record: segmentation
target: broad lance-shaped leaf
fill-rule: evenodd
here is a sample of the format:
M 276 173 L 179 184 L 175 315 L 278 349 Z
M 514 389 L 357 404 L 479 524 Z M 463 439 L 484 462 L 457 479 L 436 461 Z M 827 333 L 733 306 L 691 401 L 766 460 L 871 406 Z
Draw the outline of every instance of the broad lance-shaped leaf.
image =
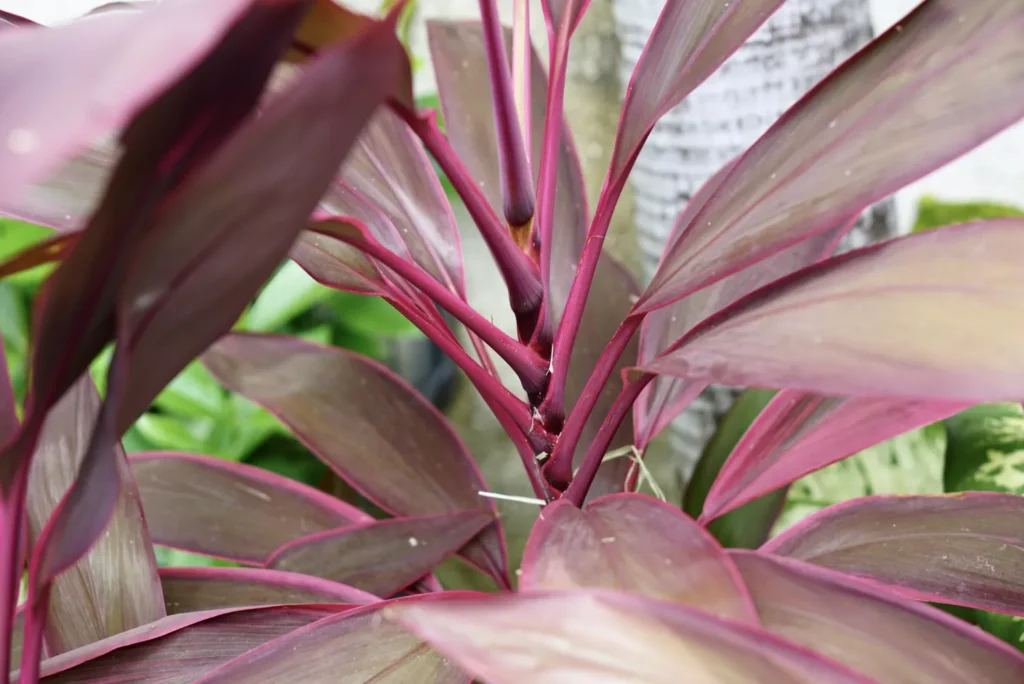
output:
M 438 90 L 447 136 L 471 175 L 478 183 L 498 216 L 503 214 L 499 164 L 497 154 L 498 145 L 491 104 L 491 87 L 480 21 L 450 21 L 432 20 L 427 22 L 428 43 L 438 82 Z M 551 293 L 556 323 L 564 306 L 586 236 L 588 222 L 585 186 L 579 160 L 568 126 L 563 125 L 559 150 L 552 253 Z M 532 149 L 530 154 L 535 182 L 539 173 L 548 87 L 547 74 L 536 52 L 531 49 L 530 96 Z M 512 50 L 512 32 L 506 29 L 503 35 L 506 48 Z
M 994 493 L 968 492 L 942 496 L 867 497 L 829 507 L 807 518 L 763 546 L 763 551 L 786 556 L 881 582 L 897 589 L 904 596 L 1024 616 L 1024 497 Z
M 806 475 L 890 438 L 945 418 L 966 408 L 968 404 L 944 401 L 860 397 L 848 398 L 826 397 L 794 390 L 782 390 L 774 397 L 733 450 L 707 494 L 701 518 L 702 522 L 712 520 L 756 498 L 785 486 Z
M 389 606 L 414 605 L 433 602 L 434 595 L 394 600 L 354 609 L 319 621 L 271 641 L 263 647 L 244 653 L 204 677 L 203 684 L 225 684 L 231 682 L 254 684 L 294 681 L 312 684 L 363 684 L 367 682 L 379 682 L 391 684 L 465 684 L 468 678 L 456 665 L 401 626 L 383 618 L 382 609 Z M 465 596 L 465 592 L 447 592 L 444 596 Z
M 946 448 L 943 480 L 945 492 L 970 491 L 993 491 L 1024 495 L 1024 409 L 1020 402 L 979 405 L 962 412 L 944 421 L 946 436 Z
M 684 100 L 695 88 L 707 78 L 782 4 L 782 0 L 743 0 L 731 2 L 705 2 L 698 0 L 677 0 L 665 4 L 634 70 L 627 89 L 608 176 L 610 183 L 622 185 L 636 156 L 658 119 Z
M 119 127 L 164 89 L 183 76 L 218 43 L 229 26 L 254 4 L 253 0 L 178 0 L 153 5 L 142 12 L 117 13 L 52 29 L 38 27 L 10 28 L 0 32 L 0 88 L 4 93 L 4 107 L 0 122 L 5 151 L 0 158 L 0 208 L 16 205 L 28 185 L 42 180 L 97 136 Z
M 1017 256 L 1024 247 L 1024 219 L 1004 219 L 949 227 L 901 238 L 834 257 L 782 279 L 746 297 L 700 323 L 664 355 L 642 367 L 647 371 L 736 386 L 786 387 L 835 396 L 900 396 L 964 402 L 1015 400 L 1024 395 L 1024 368 L 1014 364 L 1024 339 L 1024 285 Z
M 585 306 L 578 336 L 570 359 L 566 387 L 566 406 L 570 411 L 577 401 L 607 344 L 612 338 L 639 291 L 639 285 L 629 271 L 608 253 L 603 253 L 598 264 L 594 285 Z M 635 364 L 637 356 L 637 336 L 633 337 L 619 360 L 584 428 L 573 457 L 574 468 L 580 466 L 590 444 L 622 388 L 621 371 Z M 619 457 L 601 464 L 588 495 L 588 499 L 624 491 L 628 474 L 634 463 L 632 459 Z M 633 444 L 632 416 L 626 417 L 609 446 L 610 452 Z
M 373 521 L 369 515 L 338 499 L 306 485 L 257 467 L 210 457 L 175 453 L 144 453 L 132 455 L 129 461 L 141 495 L 143 508 L 154 543 L 238 562 L 263 565 L 276 549 L 296 539 L 343 526 Z
M 571 591 L 449 597 L 394 605 L 386 611 L 481 680 L 493 684 L 561 684 L 565 682 L 600 682 L 604 684 L 627 684 L 632 682 L 714 684 L 725 682 L 807 683 L 866 683 L 871 681 L 832 661 L 751 626 L 713 616 L 687 606 L 606 590 L 577 590 Z
M 1019 38 L 1024 26 L 1024 3 L 1001 0 L 929 0 L 841 66 L 790 109 L 734 166 L 727 178 L 669 248 L 664 261 L 637 306 L 637 312 L 657 309 L 827 228 L 980 144 L 1024 115 L 1024 43 Z
M 322 604 L 232 608 L 173 615 L 43 661 L 40 674 L 45 682 L 77 684 L 129 681 L 140 684 L 174 681 L 192 681 L 239 655 L 304 626 L 350 608 L 344 605 Z
M 757 621 L 750 599 L 727 555 L 710 535 L 691 519 L 672 506 L 640 494 L 620 494 L 596 499 L 581 510 L 563 500 L 545 508 L 531 534 L 524 552 L 520 591 L 586 588 L 603 588 L 634 592 L 653 598 L 678 602 L 728 618 L 756 625 Z
M 478 493 L 487 489 L 471 455 L 440 413 L 390 370 L 361 356 L 332 347 L 323 347 L 288 337 L 233 334 L 222 338 L 203 355 L 203 362 L 220 382 L 277 415 L 303 443 L 342 477 L 380 507 L 397 516 L 419 516 L 485 508 L 494 511 L 493 502 L 483 500 Z M 507 562 L 500 524 L 494 523 L 460 552 L 503 584 L 507 582 Z
M 976 628 L 935 608 L 900 599 L 837 573 L 806 564 L 751 551 L 732 551 L 731 555 L 753 597 L 763 628 L 780 637 L 807 647 L 871 677 L 871 681 L 913 684 L 961 682 L 965 684 L 999 684 L 1024 680 L 1024 654 Z
M 377 597 L 344 584 L 297 573 L 253 568 L 213 567 L 172 567 L 159 569 L 167 612 L 170 615 L 216 609 L 262 605 L 327 603 L 338 604 L 364 604 L 377 602 Z
M 441 515 L 399 518 L 371 522 L 320 533 L 294 541 L 278 549 L 265 564 L 271 568 L 325 578 L 382 597 L 392 596 L 427 575 L 443 560 L 460 549 L 496 519 L 491 510 L 453 512 Z
M 114 445 L 109 456 L 116 464 L 116 471 L 120 481 L 113 514 L 105 532 L 82 559 L 55 580 L 52 587 L 45 635 L 48 653 L 56 655 L 164 617 L 164 604 L 154 553 L 141 507 L 139 494 L 120 445 Z M 31 466 L 26 508 L 32 542 L 38 539 L 44 526 L 75 479 L 102 402 L 89 374 L 83 376 L 48 414 Z

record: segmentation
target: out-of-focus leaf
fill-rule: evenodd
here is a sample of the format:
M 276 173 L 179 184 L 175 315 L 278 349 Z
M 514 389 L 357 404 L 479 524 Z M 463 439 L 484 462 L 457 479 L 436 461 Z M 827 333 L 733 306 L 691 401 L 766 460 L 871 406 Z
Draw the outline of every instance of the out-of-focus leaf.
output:
M 338 324 L 347 330 L 371 337 L 389 336 L 402 337 L 421 334 L 415 326 L 383 298 L 359 295 L 346 292 L 338 292 L 326 302 L 338 315 Z
M 174 615 L 43 661 L 41 668 L 42 681 L 48 684 L 66 684 L 106 683 L 119 680 L 140 684 L 174 681 L 193 681 L 213 669 L 239 655 L 304 626 L 349 608 L 341 605 L 323 604 L 231 608 Z
M 371 522 L 316 534 L 290 543 L 277 550 L 267 561 L 267 567 L 326 578 L 383 597 L 392 596 L 429 573 L 446 557 L 456 552 L 494 520 L 494 513 L 485 510 L 455 512 L 442 515 L 399 518 Z
M 1015 399 L 1024 395 L 1024 369 L 1018 370 L 1013 363 L 1024 337 L 1024 328 L 1015 329 L 1015 322 L 1024 320 L 1024 286 L 1016 256 L 1024 247 L 1024 219 L 1003 219 L 939 229 L 901 238 L 834 257 L 769 285 L 703 321 L 664 355 L 642 367 L 648 371 L 737 386 L 786 387 L 835 396 L 897 396 L 968 402 Z
M 491 101 L 491 87 L 481 25 L 479 21 L 452 21 L 432 20 L 427 22 L 428 41 L 438 83 L 438 93 L 450 142 L 498 215 L 503 215 L 497 140 Z M 588 223 L 585 188 L 579 160 L 568 126 L 563 125 L 558 159 L 557 184 L 550 279 L 553 322 L 557 322 L 565 303 L 585 239 Z M 531 158 L 535 183 L 539 174 L 548 84 L 547 74 L 535 51 L 531 51 Z M 505 29 L 503 42 L 511 60 L 511 30 Z
M 0 27 L 11 26 L 37 26 L 37 23 L 17 14 L 4 10 L 0 10 Z
M 16 402 L 9 375 L 7 359 L 2 343 L 0 346 L 0 443 L 4 443 L 16 433 L 19 425 Z
M 976 624 L 987 632 L 999 638 L 1020 650 L 1024 651 L 1024 617 L 1015 615 L 1007 615 L 982 611 L 978 611 Z
M 944 488 L 946 492 L 969 491 L 995 491 L 1024 495 L 1024 410 L 1019 402 L 976 406 L 949 418 L 945 422 L 947 437 L 944 472 Z
M 732 451 L 707 494 L 702 515 L 702 520 L 711 520 L 761 496 L 785 486 L 805 475 L 899 434 L 943 419 L 965 408 L 966 404 L 940 401 L 875 398 L 834 398 L 792 390 L 782 390 L 771 401 Z
M 683 511 L 694 519 L 700 516 L 704 508 L 706 497 L 712 488 L 728 458 L 754 421 L 774 395 L 771 391 L 753 389 L 742 392 L 719 423 L 716 431 L 709 441 L 695 467 L 684 494 Z M 725 547 L 757 548 L 767 539 L 775 520 L 785 501 L 787 491 L 785 487 L 779 490 L 769 493 L 711 521 L 707 526 L 708 531 Z
M 370 516 L 343 502 L 318 490 L 258 468 L 197 455 L 169 453 L 145 453 L 132 456 L 129 461 L 141 495 L 143 508 L 154 543 L 245 563 L 263 564 L 277 548 L 293 540 L 346 525 L 370 521 Z
M 118 128 L 166 87 L 180 78 L 222 38 L 227 28 L 253 4 L 252 0 L 178 0 L 174 2 L 154 3 L 143 12 L 119 13 L 55 28 L 30 27 L 4 30 L 0 35 L 0 88 L 5 94 L 0 130 L 5 130 L 7 154 L 0 156 L 0 213 L 7 214 L 6 206 L 16 206 L 27 186 L 45 179 L 69 157 L 103 133 Z
M 160 569 L 160 576 L 168 615 L 224 608 L 264 605 L 307 603 L 363 604 L 378 601 L 375 596 L 346 585 L 302 574 L 254 568 L 180 567 Z
M 530 535 L 523 557 L 520 589 L 524 591 L 550 589 L 603 588 L 634 592 L 654 598 L 679 602 L 731 619 L 756 624 L 756 614 L 732 563 L 713 538 L 685 514 L 663 502 L 638 494 L 620 494 L 596 499 L 581 510 L 563 500 L 546 507 Z
M 695 0 L 679 0 L 665 5 L 638 61 L 627 89 L 608 176 L 610 182 L 621 186 L 636 156 L 658 119 L 674 107 L 707 78 L 782 4 L 782 0 L 749 0 L 737 2 L 702 2 Z
M 147 443 L 153 445 L 153 450 L 164 451 L 197 452 L 203 450 L 204 440 L 202 436 L 194 434 L 186 423 L 177 417 L 153 413 L 144 413 L 136 421 L 133 427 Z
M 370 500 L 393 515 L 419 516 L 482 508 L 495 509 L 478 495 L 487 488 L 470 454 L 440 413 L 393 373 L 377 363 L 336 348 L 318 346 L 285 337 L 232 334 L 221 339 L 207 351 L 202 360 L 223 385 L 259 404 L 282 420 L 305 445 Z M 461 552 L 499 581 L 506 583 L 507 563 L 500 526 L 496 523 L 485 530 Z
M 381 611 L 383 606 L 402 605 L 433 600 L 431 596 L 407 598 L 357 608 L 315 623 L 274 640 L 263 647 L 241 655 L 202 679 L 203 684 L 224 684 L 230 682 L 249 684 L 276 684 L 283 681 L 294 681 L 306 684 L 363 684 L 367 682 L 392 684 L 465 684 L 468 678 L 449 660 L 402 627 L 383 618 Z M 461 596 L 461 592 L 451 592 L 447 595 Z
M 762 550 L 865 577 L 893 586 L 905 597 L 1024 615 L 1024 498 L 1013 495 L 980 492 L 941 496 L 868 497 L 830 507 L 802 521 L 767 543 Z
M 1024 18 L 1024 4 L 999 0 L 934 0 L 924 3 L 840 67 L 789 110 L 734 166 L 725 180 L 669 248 L 665 259 L 637 306 L 638 311 L 653 310 L 822 231 L 983 142 L 1024 115 L 1024 100 L 1016 95 L 1024 85 L 1024 43 L 1018 39 Z
M 371 24 L 369 18 L 350 11 L 333 0 L 313 0 L 310 8 L 296 30 L 293 41 L 293 45 L 285 57 L 290 61 L 302 61 L 311 54 L 332 46 L 351 38 Z
M 7 219 L 0 219 L 0 262 L 4 262 L 0 269 L 0 277 L 20 284 L 35 285 L 41 282 L 50 269 L 42 265 L 51 260 L 57 259 L 62 252 L 65 239 L 59 238 L 56 244 L 47 242 L 52 236 L 50 230 L 30 223 Z
M 732 551 L 732 555 L 753 597 L 763 628 L 781 637 L 805 646 L 847 665 L 879 682 L 933 683 L 996 684 L 1020 680 L 1024 675 L 1024 655 L 996 639 L 934 608 L 886 595 L 857 580 L 810 565 L 777 558 L 751 551 Z
M 258 332 L 267 332 L 278 330 L 293 318 L 330 294 L 328 290 L 321 287 L 301 268 L 291 260 L 285 262 L 274 276 L 262 289 L 245 316 L 245 329 Z
M 10 663 L 12 669 L 20 667 L 25 624 L 24 605 L 18 607 L 11 626 L 10 638 L 11 642 Z
M 211 376 L 202 364 L 196 362 L 188 365 L 157 397 L 153 403 L 157 407 L 181 417 L 197 418 L 205 418 L 219 415 L 225 408 L 227 394 Z
M 557 34 L 561 28 L 565 20 L 569 21 L 568 34 L 572 33 L 578 25 L 591 0 L 542 0 L 542 6 L 549 29 L 550 34 Z
M 839 683 L 870 681 L 833 662 L 751 626 L 716 617 L 690 607 L 606 590 L 579 590 L 575 591 L 456 597 L 394 605 L 387 611 L 465 668 L 470 673 L 491 684 L 560 684 L 564 682 L 600 682 L 604 684 L 627 684 L 631 682 L 713 684 L 724 682 Z
M 51 588 L 45 636 L 49 655 L 56 655 L 157 620 L 165 615 L 156 562 L 136 488 L 123 451 L 118 444 L 111 455 L 120 481 L 111 519 L 104 533 L 81 560 L 55 579 Z M 39 539 L 44 527 L 75 479 L 101 406 L 101 400 L 89 376 L 85 374 L 49 412 L 30 469 L 26 509 L 32 543 Z
M 920 198 L 917 208 L 917 216 L 911 232 L 921 232 L 939 227 L 972 221 L 987 219 L 1024 216 L 1024 211 L 1008 205 L 992 202 L 947 202 L 928 196 Z
M 585 305 L 579 333 L 576 338 L 569 364 L 569 370 L 566 382 L 566 409 L 571 411 L 604 350 L 631 306 L 640 287 L 629 271 L 609 254 L 603 253 L 599 261 L 591 293 Z M 620 371 L 635 364 L 638 343 L 636 334 L 621 356 L 582 432 L 573 459 L 574 468 L 580 466 L 590 444 L 615 401 L 622 386 Z M 628 474 L 633 463 L 630 458 L 619 458 L 602 463 L 588 494 L 589 501 L 605 494 L 623 492 Z M 626 417 L 609 446 L 611 451 L 633 444 L 632 416 Z

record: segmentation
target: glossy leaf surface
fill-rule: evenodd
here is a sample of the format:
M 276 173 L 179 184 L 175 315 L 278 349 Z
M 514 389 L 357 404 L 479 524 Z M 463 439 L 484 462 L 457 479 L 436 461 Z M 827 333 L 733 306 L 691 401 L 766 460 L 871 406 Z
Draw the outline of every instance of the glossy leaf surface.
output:
M 43 661 L 41 669 L 42 682 L 81 684 L 91 682 L 129 681 L 140 684 L 173 681 L 192 681 L 234 657 L 291 631 L 343 610 L 346 606 L 328 605 L 297 605 L 228 609 L 169 616 L 160 620 Z
M 157 620 L 165 616 L 156 562 L 137 488 L 132 478 L 124 452 L 118 444 L 111 455 L 120 481 L 114 511 L 104 533 L 81 560 L 55 580 L 51 589 L 46 631 L 48 654 L 56 655 Z M 75 479 L 102 403 L 91 378 L 84 375 L 48 414 L 30 469 L 26 509 L 31 541 L 37 540 L 44 526 Z
M 1024 655 L 1000 641 L 934 608 L 892 598 L 883 593 L 863 588 L 858 581 L 844 581 L 843 576 L 804 564 L 796 564 L 749 551 L 731 553 L 751 593 L 764 629 L 790 641 L 803 645 L 869 676 L 873 681 L 914 684 L 927 682 L 976 684 L 1018 681 L 1024 674 Z
M 658 308 L 826 229 L 974 147 L 1024 115 L 1024 101 L 1016 95 L 1024 84 L 1024 46 L 1018 38 L 1024 22 L 1024 4 L 991 0 L 966 3 L 955 0 L 934 0 L 924 3 L 840 67 L 789 110 L 735 165 L 726 179 L 670 247 L 654 279 L 638 304 L 638 311 Z
M 263 564 L 277 548 L 296 539 L 342 526 L 370 521 L 370 516 L 336 498 L 295 481 L 256 467 L 209 457 L 171 453 L 146 453 L 131 456 L 130 462 L 142 499 L 143 507 L 154 543 L 245 563 Z
M 251 684 L 299 681 L 311 684 L 362 684 L 366 682 L 380 682 L 384 684 L 465 684 L 467 677 L 458 670 L 456 665 L 399 625 L 383 618 L 381 606 L 398 604 L 401 600 L 356 609 L 318 622 L 279 638 L 228 663 L 201 680 L 205 684 L 224 684 L 231 682 Z M 422 601 L 417 598 L 403 601 Z
M 764 387 L 786 387 L 835 396 L 906 396 L 967 402 L 1012 399 L 1024 395 L 1024 371 L 1011 363 L 1024 334 L 1014 323 L 1024 319 L 1024 282 L 1019 277 L 1019 263 L 1014 256 L 1024 245 L 1024 222 L 1014 218 L 949 227 L 898 239 L 828 259 L 762 289 L 705 320 L 662 357 L 643 366 L 645 370 L 729 385 Z
M 466 448 L 437 410 L 389 370 L 361 356 L 335 348 L 323 347 L 291 338 L 233 334 L 221 339 L 203 357 L 204 363 L 226 387 L 241 394 L 278 416 L 307 446 L 341 476 L 376 504 L 398 516 L 416 516 L 492 507 L 477 494 L 487 488 Z M 506 564 L 499 528 L 495 525 L 486 529 L 463 553 L 492 574 L 504 575 Z
M 902 595 L 922 600 L 937 601 L 1024 616 L 1024 561 L 1021 550 L 1024 546 L 1024 496 L 977 492 L 943 496 L 870 497 L 832 506 L 804 520 L 764 545 L 763 550 L 875 580 L 896 588 Z
M 756 617 L 746 592 L 731 562 L 712 537 L 687 516 L 669 505 L 641 494 L 620 494 L 594 500 L 581 510 L 563 500 L 545 508 L 529 538 L 522 562 L 521 590 L 603 588 L 634 592 L 653 598 L 674 601 L 742 622 L 756 624 Z
M 702 2 L 698 0 L 680 0 L 666 3 L 638 61 L 627 90 L 608 177 L 615 180 L 629 170 L 633 159 L 658 119 L 679 103 L 714 71 L 782 4 L 782 0 L 744 0 L 737 2 Z
M 734 449 L 707 494 L 702 516 L 703 520 L 711 520 L 767 493 L 788 485 L 801 477 L 888 439 L 947 417 L 966 407 L 962 403 L 881 398 L 833 398 L 791 390 L 782 390 L 775 396 Z
M 488 525 L 494 522 L 494 515 L 490 510 L 456 512 L 442 515 L 399 518 L 371 522 L 316 534 L 288 544 L 278 550 L 267 562 L 267 567 L 329 579 L 381 597 L 391 596 L 428 574 L 443 560 L 460 549 Z
M 159 570 L 168 615 L 226 608 L 264 605 L 328 603 L 335 604 L 363 604 L 375 602 L 376 597 L 349 586 L 315 577 L 282 571 L 251 568 L 213 567 L 166 567 Z
M 718 684 L 722 681 L 783 683 L 858 682 L 869 681 L 827 660 L 756 629 L 683 606 L 605 590 L 572 591 L 454 598 L 394 606 L 389 612 L 478 677 L 491 684 L 598 682 L 605 684 L 625 684 L 635 682 L 666 684 L 679 681 L 682 672 L 692 684 Z

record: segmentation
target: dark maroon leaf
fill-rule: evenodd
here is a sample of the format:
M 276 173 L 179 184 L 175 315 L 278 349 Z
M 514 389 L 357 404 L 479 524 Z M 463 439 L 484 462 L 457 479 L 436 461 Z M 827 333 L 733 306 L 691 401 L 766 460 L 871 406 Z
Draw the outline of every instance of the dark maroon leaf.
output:
M 44 661 L 41 666 L 42 682 L 53 684 L 64 682 L 71 684 L 125 682 L 140 684 L 175 681 L 192 681 L 227 661 L 280 636 L 349 608 L 343 605 L 324 604 L 233 608 L 173 615 Z
M 563 500 L 546 507 L 532 531 L 524 552 L 520 585 L 522 591 L 545 589 L 604 588 L 635 592 L 654 598 L 679 602 L 725 617 L 752 624 L 758 623 L 750 599 L 727 555 L 707 532 L 679 510 L 657 500 L 638 494 L 619 494 L 594 500 L 581 510 Z
M 0 265 L 0 278 L 4 278 L 36 267 L 44 264 L 63 260 L 75 245 L 82 233 L 69 233 L 67 234 L 59 235 L 31 246 L 20 252 Z
M 845 580 L 843 575 L 814 566 L 750 551 L 732 551 L 732 556 L 752 596 L 764 629 L 790 641 L 803 645 L 869 676 L 877 682 L 961 682 L 973 684 L 1020 681 L 1024 676 L 1024 654 L 996 638 L 935 608 L 896 598 L 856 580 Z
M 245 563 L 263 565 L 277 547 L 306 536 L 348 525 L 370 522 L 370 516 L 338 499 L 313 488 L 260 468 L 204 456 L 170 453 L 144 453 L 131 456 L 130 464 L 140 492 L 144 511 L 154 543 Z
M 211 673 L 202 680 L 205 684 L 224 684 L 230 682 L 253 684 L 293 681 L 309 684 L 361 684 L 372 682 L 395 684 L 467 684 L 468 679 L 453 663 L 401 626 L 384 618 L 381 608 L 432 602 L 437 594 L 395 600 L 358 608 L 316 622 L 239 656 Z M 464 596 L 465 592 L 447 592 L 446 596 Z
M 140 503 L 139 494 L 120 445 L 114 445 L 110 456 L 120 481 L 113 514 L 105 531 L 84 557 L 53 581 L 45 633 L 48 654 L 56 655 L 164 617 L 164 603 L 153 549 Z M 48 520 L 75 479 L 101 405 L 101 400 L 91 378 L 85 374 L 49 412 L 31 465 L 26 507 L 31 542 L 38 540 Z
M 996 493 L 968 492 L 944 496 L 886 496 L 862 498 L 828 507 L 797 524 L 762 547 L 767 552 L 802 560 L 890 585 L 904 596 L 1024 616 L 1024 559 L 1020 556 L 1024 543 L 1024 497 Z
M 418 516 L 494 507 L 478 494 L 487 488 L 471 456 L 442 415 L 408 385 L 384 367 L 359 355 L 286 337 L 233 334 L 221 339 L 202 358 L 217 380 L 278 416 L 307 446 L 341 476 L 380 507 L 398 516 Z M 504 542 L 497 522 L 483 531 L 462 553 L 501 582 L 507 571 Z
M 366 523 L 320 533 L 294 541 L 277 550 L 265 564 L 271 568 L 325 578 L 386 598 L 397 593 L 431 572 L 440 562 L 463 547 L 496 518 L 491 510 L 475 510 L 428 516 L 397 518 Z
M 376 602 L 375 596 L 346 585 L 312 576 L 289 572 L 252 568 L 210 567 L 160 568 L 160 574 L 167 614 L 172 615 L 205 610 L 247 606 L 306 603 L 361 604 Z

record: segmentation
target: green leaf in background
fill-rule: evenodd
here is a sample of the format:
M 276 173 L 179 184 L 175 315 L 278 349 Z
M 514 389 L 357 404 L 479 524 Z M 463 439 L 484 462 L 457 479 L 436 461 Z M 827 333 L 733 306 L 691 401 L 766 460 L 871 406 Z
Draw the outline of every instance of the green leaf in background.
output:
M 162 546 L 154 545 L 154 550 L 158 566 L 163 567 L 240 567 L 239 564 L 233 562 Z
M 720 422 L 716 431 L 705 448 L 685 491 L 683 510 L 693 518 L 697 518 L 702 511 L 707 494 L 725 462 L 742 436 L 774 395 L 774 391 L 752 389 L 743 392 Z M 786 498 L 786 490 L 782 489 L 759 498 L 711 522 L 707 528 L 724 546 L 735 548 L 757 548 L 767 539 L 773 524 Z
M 944 202 L 933 197 L 925 196 L 919 201 L 917 217 L 912 232 L 920 232 L 944 226 L 984 219 L 1020 216 L 1024 216 L 1024 211 L 1008 205 L 998 203 L 981 201 L 975 202 Z
M 332 291 L 318 283 L 293 261 L 287 260 L 261 291 L 242 320 L 240 328 L 252 332 L 271 332 L 279 330 L 287 323 L 330 295 Z
M 50 237 L 54 234 L 51 229 L 24 222 L 8 219 L 0 218 L 0 261 L 3 261 L 32 245 Z M 46 264 L 10 276 L 4 281 L 22 286 L 37 286 L 56 266 L 52 264 Z
M 174 416 L 170 416 L 151 412 L 146 412 L 139 417 L 134 426 L 141 437 L 158 450 L 181 451 L 197 453 L 202 453 L 205 449 L 206 440 L 202 432 L 212 431 L 213 425 L 213 420 L 206 420 L 205 430 L 197 427 L 203 424 L 199 421 L 190 420 L 186 421 Z
M 317 458 L 301 444 L 287 435 L 273 435 L 257 448 L 247 459 L 248 463 L 268 470 L 315 487 L 323 480 L 328 470 L 326 464 Z
M 418 329 L 384 299 L 374 296 L 360 295 L 344 292 L 336 292 L 336 296 L 330 298 L 326 302 L 335 313 L 340 325 L 346 330 L 375 338 L 383 336 L 395 337 L 416 336 L 421 335 Z
M 981 611 L 977 611 L 977 623 L 980 628 L 1024 652 L 1024 617 Z
M 167 413 L 183 417 L 204 418 L 221 413 L 228 394 L 215 380 L 201 363 L 192 362 L 154 399 L 154 406 Z

